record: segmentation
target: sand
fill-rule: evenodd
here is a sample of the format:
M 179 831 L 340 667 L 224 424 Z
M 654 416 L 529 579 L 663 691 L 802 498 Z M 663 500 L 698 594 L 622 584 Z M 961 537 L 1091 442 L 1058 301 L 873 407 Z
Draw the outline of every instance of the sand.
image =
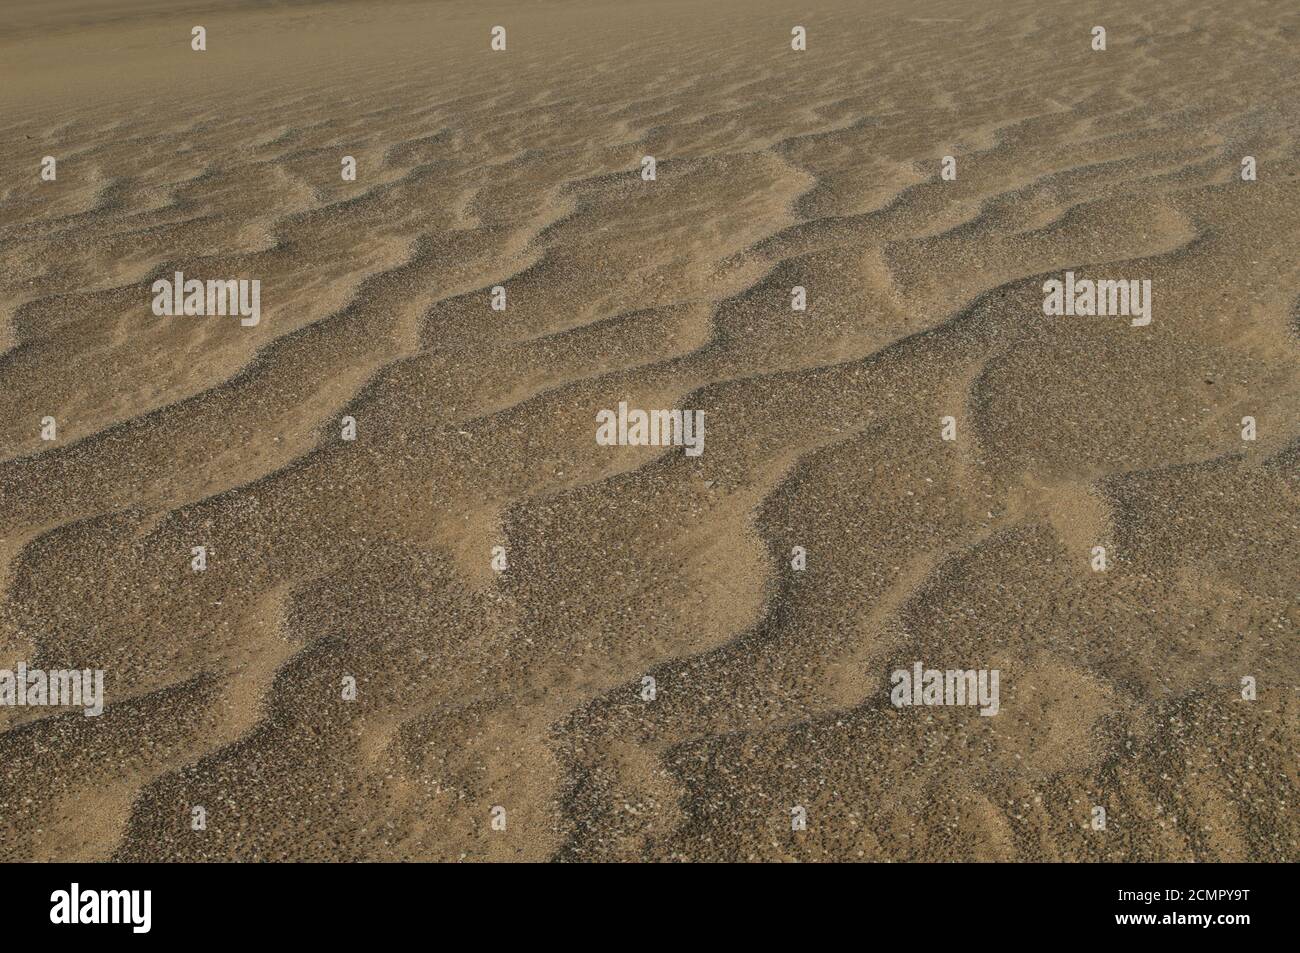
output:
M 1300 470 L 1300 11 L 1285 3 L 885 0 L 177 3 L 160 0 L 14 0 L 0 23 L 0 667 L 104 671 L 104 710 L 0 706 L 0 857 L 7 860 L 1062 860 L 1298 861 Z M 705 449 L 597 444 L 596 414 L 619 406 L 704 411 Z M 175 275 L 261 282 L 260 318 L 154 314 L 153 281 Z M 1064 276 L 1151 281 L 1151 318 L 1044 315 L 1044 285 Z M 1000 672 L 999 710 L 893 703 L 891 673 L 925 667 Z

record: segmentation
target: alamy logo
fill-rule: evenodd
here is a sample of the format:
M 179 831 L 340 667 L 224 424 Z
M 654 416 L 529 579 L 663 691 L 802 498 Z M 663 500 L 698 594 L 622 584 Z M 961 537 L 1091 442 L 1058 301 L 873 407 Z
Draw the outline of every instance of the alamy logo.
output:
M 1109 280 L 1075 279 L 1073 271 L 1066 271 L 1064 280 L 1050 279 L 1044 283 L 1043 314 L 1050 316 L 1131 316 L 1131 326 L 1145 326 L 1151 323 L 1151 280 Z
M 999 670 L 946 670 L 924 669 L 922 661 L 916 661 L 911 672 L 905 669 L 894 670 L 891 676 L 891 702 L 895 707 L 918 706 L 944 706 L 980 705 L 980 716 L 995 716 L 999 710 Z
M 17 670 L 0 669 L 0 705 L 15 706 L 82 706 L 85 717 L 95 717 L 103 712 L 104 670 L 54 670 L 28 669 L 25 663 L 19 663 Z
M 242 326 L 253 327 L 260 323 L 260 280 L 213 280 L 185 279 L 183 272 L 175 272 L 173 280 L 164 278 L 154 282 L 151 289 L 155 296 L 152 305 L 155 316 L 204 315 L 240 315 Z
M 602 409 L 595 415 L 598 425 L 595 437 L 597 444 L 603 446 L 684 446 L 686 456 L 700 456 L 704 449 L 704 412 L 687 410 L 629 410 L 626 402 L 620 402 L 617 411 Z
M 55 924 L 131 924 L 134 933 L 149 933 L 151 926 L 151 890 L 81 890 L 78 883 L 73 882 L 69 891 L 59 890 L 51 894 L 52 907 L 49 920 Z

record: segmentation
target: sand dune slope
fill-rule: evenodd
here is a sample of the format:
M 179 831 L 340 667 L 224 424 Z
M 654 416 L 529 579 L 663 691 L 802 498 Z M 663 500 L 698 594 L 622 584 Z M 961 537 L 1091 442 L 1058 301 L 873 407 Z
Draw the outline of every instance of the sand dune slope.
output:
M 1080 4 L 1039 0 L 516 2 L 198 4 L 21 0 L 0 35 L 0 669 L 103 669 L 105 711 L 0 706 L 0 855 L 5 859 L 278 860 L 1300 860 L 1300 652 L 1300 13 L 1267 0 Z M 1000 711 L 891 704 L 890 673 L 913 666 L 1000 672 Z M 1064 275 L 1151 281 L 1152 318 L 1044 315 L 1044 282 Z M 619 406 L 703 410 L 706 448 L 597 445 L 596 413 Z M 154 314 L 152 283 L 175 275 L 260 281 L 261 318 Z

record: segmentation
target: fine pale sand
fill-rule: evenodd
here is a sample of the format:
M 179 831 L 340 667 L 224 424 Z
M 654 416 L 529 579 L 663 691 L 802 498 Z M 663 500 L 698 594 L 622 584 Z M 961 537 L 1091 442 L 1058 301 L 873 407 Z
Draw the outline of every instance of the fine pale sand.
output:
M 1299 860 L 1300 521 L 1300 12 L 1271 0 L 1084 3 L 1077 0 L 639 0 L 206 3 L 153 0 L 10 0 L 0 36 L 0 668 L 103 669 L 106 706 L 97 719 L 70 708 L 0 707 L 0 857 L 10 859 Z M 914 664 L 1000 672 L 1000 711 L 891 705 L 890 672 Z M 226 316 L 155 316 L 151 283 L 174 274 L 261 281 L 261 323 Z M 1070 270 L 1081 278 L 1150 279 L 1153 319 L 1044 315 L 1043 283 Z M 596 413 L 619 405 L 704 410 L 705 449 L 596 445 Z M 808 50 L 791 50 L 793 26 L 807 27 Z M 489 49 L 496 24 L 507 27 L 507 51 Z M 207 51 L 191 50 L 192 26 L 206 27 Z

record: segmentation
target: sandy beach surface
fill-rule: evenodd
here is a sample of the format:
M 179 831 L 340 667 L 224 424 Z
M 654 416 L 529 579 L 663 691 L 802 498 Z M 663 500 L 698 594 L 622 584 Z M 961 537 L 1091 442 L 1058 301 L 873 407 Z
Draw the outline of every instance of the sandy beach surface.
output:
M 197 3 L 190 0 L 9 0 L 0 21 L 0 669 L 103 671 L 103 713 L 12 702 L 0 707 L 0 858 L 7 860 L 1200 860 L 1300 861 L 1300 6 L 1270 1 L 644 0 Z M 704 412 L 704 447 L 601 444 L 596 420 L 620 407 Z M 260 282 L 259 314 L 157 314 L 155 282 L 175 277 Z M 1045 313 L 1045 282 L 1149 281 L 1150 317 Z M 999 674 L 996 714 L 969 704 L 897 704 L 894 677 L 924 668 Z

